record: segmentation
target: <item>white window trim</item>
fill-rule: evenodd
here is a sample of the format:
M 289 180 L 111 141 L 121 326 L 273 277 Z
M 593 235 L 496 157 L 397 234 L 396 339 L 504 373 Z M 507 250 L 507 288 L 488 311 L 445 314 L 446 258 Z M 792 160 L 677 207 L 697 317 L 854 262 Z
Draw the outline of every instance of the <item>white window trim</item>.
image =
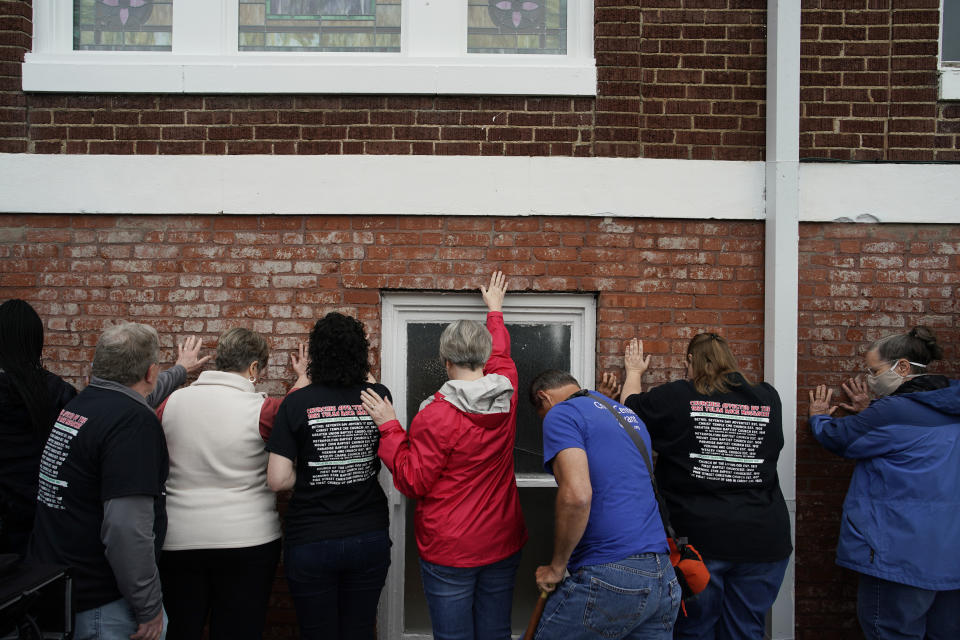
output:
M 381 380 L 393 393 L 394 407 L 405 429 L 406 403 L 406 323 L 411 322 L 447 322 L 464 318 L 483 320 L 487 312 L 479 293 L 434 294 L 391 292 L 383 294 L 381 308 Z M 596 298 L 590 294 L 508 294 L 504 301 L 504 315 L 507 322 L 515 324 L 553 322 L 569 323 L 571 327 L 571 372 L 585 387 L 593 388 L 595 372 L 596 320 Z M 391 565 L 387 580 L 385 594 L 380 603 L 379 626 L 384 637 L 406 640 L 425 640 L 430 637 L 404 633 L 404 596 L 406 513 L 406 499 L 394 487 L 389 472 L 382 468 L 380 482 L 387 494 L 390 511 L 390 536 L 394 543 L 391 552 Z M 545 474 L 519 474 L 516 481 L 520 488 L 557 486 L 553 477 Z
M 596 68 L 593 53 L 593 0 L 568 0 L 568 55 L 466 54 L 467 6 L 464 0 L 405 0 L 402 8 L 401 53 L 263 53 L 238 51 L 238 0 L 181 0 L 173 11 L 173 51 L 164 52 L 73 51 L 73 0 L 55 0 L 34 3 L 33 51 L 26 54 L 23 69 L 24 91 L 159 93 L 296 93 L 596 95 Z
M 945 63 L 942 58 L 943 48 L 944 14 L 944 8 L 945 0 L 941 0 L 940 5 L 940 32 L 938 45 L 939 72 L 940 74 L 940 100 L 960 100 L 960 66 L 956 63 Z M 956 37 L 960 37 L 959 33 Z

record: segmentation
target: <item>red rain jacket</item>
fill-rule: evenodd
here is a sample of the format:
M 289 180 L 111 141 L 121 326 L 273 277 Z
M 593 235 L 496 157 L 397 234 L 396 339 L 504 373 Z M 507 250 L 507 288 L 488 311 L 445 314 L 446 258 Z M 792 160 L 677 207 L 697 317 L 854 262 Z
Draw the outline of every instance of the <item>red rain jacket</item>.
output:
M 417 414 L 406 433 L 396 419 L 382 425 L 379 455 L 393 475 L 394 484 L 401 493 L 417 500 L 415 515 L 415 534 L 421 558 L 431 563 L 454 567 L 477 567 L 497 562 L 518 552 L 528 539 L 514 474 L 513 460 L 516 426 L 518 373 L 510 354 L 510 340 L 501 312 L 488 312 L 487 327 L 493 338 L 492 353 L 484 367 L 484 377 L 476 381 L 448 381 Z

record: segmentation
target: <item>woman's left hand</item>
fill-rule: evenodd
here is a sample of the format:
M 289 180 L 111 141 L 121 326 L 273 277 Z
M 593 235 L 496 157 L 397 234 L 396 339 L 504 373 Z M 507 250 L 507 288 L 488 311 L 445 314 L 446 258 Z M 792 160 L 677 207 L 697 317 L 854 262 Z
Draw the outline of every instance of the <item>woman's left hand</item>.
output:
M 836 406 L 830 407 L 830 400 L 832 396 L 832 390 L 825 385 L 818 385 L 815 390 L 809 392 L 809 398 L 808 415 L 811 417 L 815 415 L 832 415 L 837 408 Z
M 396 420 L 396 413 L 389 399 L 380 397 L 376 392 L 371 389 L 366 389 L 361 391 L 361 400 L 365 409 L 378 427 L 392 420 Z

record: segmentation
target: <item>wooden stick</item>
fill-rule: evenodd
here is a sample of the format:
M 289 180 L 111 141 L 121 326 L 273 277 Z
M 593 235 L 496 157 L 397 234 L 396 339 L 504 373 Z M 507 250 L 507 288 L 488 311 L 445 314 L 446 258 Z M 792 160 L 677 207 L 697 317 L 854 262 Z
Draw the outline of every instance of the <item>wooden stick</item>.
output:
M 536 603 L 525 633 L 522 640 L 532 640 L 537 627 L 544 610 L 544 609 L 549 593 L 541 589 L 539 597 Z

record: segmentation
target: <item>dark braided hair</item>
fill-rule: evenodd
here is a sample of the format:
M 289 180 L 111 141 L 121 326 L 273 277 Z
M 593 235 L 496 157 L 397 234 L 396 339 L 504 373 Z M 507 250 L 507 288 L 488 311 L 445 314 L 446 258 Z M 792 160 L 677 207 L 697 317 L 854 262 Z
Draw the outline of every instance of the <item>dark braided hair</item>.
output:
M 0 368 L 4 371 L 9 382 L 20 397 L 27 410 L 34 430 L 41 438 L 45 438 L 49 433 L 55 418 L 54 411 L 45 379 L 46 375 L 41 362 L 44 334 L 42 321 L 30 304 L 21 299 L 12 299 L 0 304 Z

